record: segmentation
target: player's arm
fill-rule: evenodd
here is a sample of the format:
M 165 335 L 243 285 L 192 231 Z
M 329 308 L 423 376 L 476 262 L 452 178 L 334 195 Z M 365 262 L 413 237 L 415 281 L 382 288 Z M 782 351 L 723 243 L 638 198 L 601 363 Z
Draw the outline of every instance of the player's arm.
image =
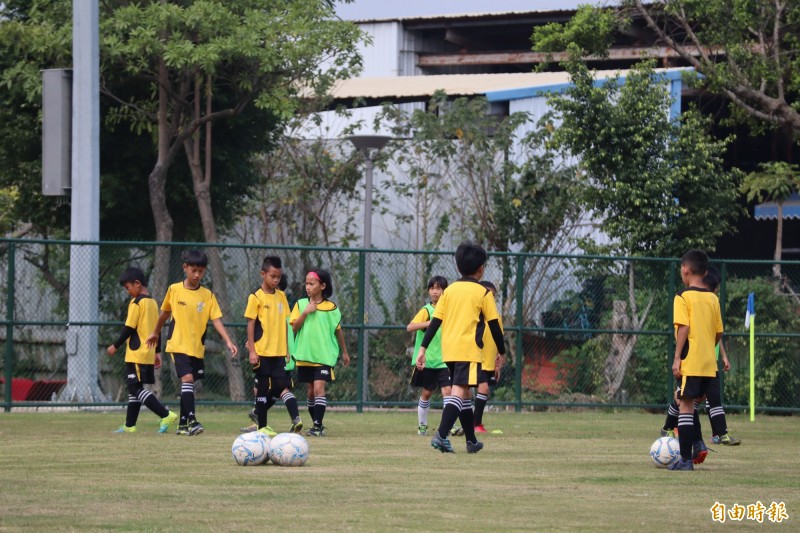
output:
M 259 358 L 255 349 L 255 342 L 254 338 L 255 332 L 255 319 L 248 318 L 247 326 L 246 330 L 247 334 L 247 346 L 249 354 L 249 362 L 254 365 L 259 364 Z
M 158 320 L 153 332 L 151 334 L 146 340 L 147 347 L 152 347 L 156 346 L 159 341 L 161 331 L 164 325 L 171 316 L 171 311 L 162 311 L 159 316 Z
M 408 332 L 412 332 L 425 329 L 429 327 L 431 321 L 417 322 L 413 322 L 413 321 L 408 324 L 407 329 Z
M 727 372 L 730 370 L 730 363 L 721 338 L 718 343 L 719 345 L 719 349 L 723 364 L 723 370 Z
M 681 355 L 688 338 L 689 330 L 689 326 L 685 325 L 678 325 L 676 333 L 676 340 L 675 351 L 672 368 L 673 374 L 676 377 L 680 377 Z
M 498 319 L 493 319 L 488 322 L 489 329 L 496 346 L 497 346 L 499 356 L 505 354 L 505 347 L 503 335 L 503 331 L 501 327 Z
M 302 313 L 299 314 L 292 322 L 292 328 L 295 334 L 300 330 L 305 320 L 309 314 L 315 311 L 317 307 L 315 303 L 309 301 Z
M 231 340 L 225 328 L 221 318 L 216 318 L 212 320 L 213 326 L 225 343 L 231 353 L 231 357 L 235 357 L 238 353 L 238 349 L 234 343 Z
M 122 329 L 118 338 L 112 345 L 108 346 L 107 351 L 109 356 L 113 356 L 116 352 L 131 336 L 136 330 L 132 327 L 125 325 Z
M 342 359 L 344 366 L 349 366 L 350 362 L 350 357 L 347 349 L 343 332 L 341 327 L 337 327 L 336 332 L 336 336 L 339 346 Z

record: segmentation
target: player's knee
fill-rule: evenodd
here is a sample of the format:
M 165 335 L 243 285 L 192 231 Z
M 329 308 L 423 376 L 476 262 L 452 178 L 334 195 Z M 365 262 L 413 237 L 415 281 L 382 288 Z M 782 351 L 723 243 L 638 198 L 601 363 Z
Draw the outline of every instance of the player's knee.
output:
M 133 396 L 134 397 L 138 397 L 139 393 L 143 388 L 141 382 L 138 382 L 134 383 L 128 383 L 128 389 L 129 395 Z

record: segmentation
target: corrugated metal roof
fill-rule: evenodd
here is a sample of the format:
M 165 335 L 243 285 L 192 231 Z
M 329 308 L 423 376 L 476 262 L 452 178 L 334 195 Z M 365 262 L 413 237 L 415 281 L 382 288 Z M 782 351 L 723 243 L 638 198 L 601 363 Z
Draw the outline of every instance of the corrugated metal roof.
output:
M 329 93 L 335 100 L 346 100 L 355 98 L 378 99 L 392 99 L 427 98 L 440 89 L 450 96 L 469 96 L 525 89 L 533 91 L 538 89 L 565 86 L 571 81 L 568 72 L 548 72 L 546 73 L 517 73 L 442 75 L 354 78 L 337 82 Z M 595 77 L 600 80 L 610 78 L 619 75 L 625 77 L 627 70 L 594 71 Z M 659 73 L 678 75 L 681 69 L 657 69 Z M 511 99 L 522 97 L 514 93 Z
M 424 15 L 405 17 L 377 18 L 367 19 L 352 19 L 348 21 L 358 24 L 361 23 L 404 22 L 408 22 L 431 21 L 457 19 L 512 17 L 563 14 L 570 14 L 575 13 L 576 9 L 547 9 L 543 10 L 521 11 L 485 12 L 460 13 L 436 15 Z

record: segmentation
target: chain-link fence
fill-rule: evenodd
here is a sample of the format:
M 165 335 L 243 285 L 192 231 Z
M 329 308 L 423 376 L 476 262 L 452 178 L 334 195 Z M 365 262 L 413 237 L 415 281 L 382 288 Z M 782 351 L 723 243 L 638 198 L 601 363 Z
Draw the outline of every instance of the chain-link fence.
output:
M 127 401 L 123 353 L 109 359 L 104 349 L 118 337 L 129 297 L 116 280 L 125 266 L 138 266 L 150 275 L 150 292 L 160 303 L 168 284 L 182 280 L 180 253 L 193 247 L 205 250 L 211 259 L 204 283 L 218 296 L 230 335 L 243 351 L 246 335 L 243 314 L 248 295 L 262 283 L 258 272 L 265 254 L 282 256 L 290 304 L 304 295 L 305 272 L 322 267 L 333 272 L 334 300 L 341 310 L 352 365 L 338 368 L 327 395 L 333 405 L 370 406 L 415 406 L 419 392 L 409 388 L 414 335 L 406 333 L 406 325 L 427 300 L 426 282 L 431 275 L 441 275 L 452 281 L 458 277 L 451 252 L 298 247 L 116 242 L 83 243 L 98 254 L 97 267 L 70 266 L 72 244 L 64 241 L 0 240 L 0 279 L 6 289 L 0 293 L 5 315 L 0 332 L 4 352 L 0 364 L 4 407 L 120 404 Z M 515 408 L 595 406 L 662 408 L 672 395 L 673 381 L 670 370 L 674 343 L 672 329 L 672 297 L 681 284 L 678 260 L 504 253 L 491 255 L 484 277 L 498 285 L 497 303 L 502 310 L 509 356 L 490 402 Z M 757 410 L 800 412 L 800 298 L 793 290 L 800 285 L 800 262 L 718 261 L 722 276 L 720 295 L 726 328 L 725 343 L 732 368 L 724 377 L 724 401 L 730 409 L 745 409 L 749 395 L 749 337 L 743 326 L 748 292 L 756 293 L 755 377 Z M 205 378 L 197 388 L 200 403 L 244 403 L 252 400 L 252 373 L 246 357 L 231 361 L 213 328 L 208 329 Z M 70 324 L 69 282 L 77 276 L 96 279 L 99 289 L 97 320 Z M 166 401 L 175 401 L 181 389 L 168 356 L 154 388 Z M 96 337 L 88 354 L 79 352 L 69 333 L 76 328 L 90 329 Z M 72 386 L 81 375 L 91 376 L 99 396 Z M 369 287 L 364 287 L 364 271 L 371 272 Z M 87 361 L 88 368 L 77 368 L 73 361 Z

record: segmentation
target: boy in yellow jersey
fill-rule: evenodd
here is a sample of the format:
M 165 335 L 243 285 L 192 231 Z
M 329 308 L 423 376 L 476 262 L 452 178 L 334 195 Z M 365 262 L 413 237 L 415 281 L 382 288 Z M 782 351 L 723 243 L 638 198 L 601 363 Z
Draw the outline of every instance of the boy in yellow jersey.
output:
M 699 436 L 694 421 L 694 401 L 707 395 L 709 386 L 716 376 L 717 366 L 715 347 L 720 341 L 723 331 L 719 301 L 715 293 L 703 287 L 703 279 L 708 269 L 708 257 L 705 252 L 698 250 L 688 250 L 681 259 L 681 275 L 685 288 L 674 297 L 673 309 L 676 343 L 672 369 L 673 375 L 682 381 L 678 395 L 679 405 L 678 427 L 681 458 L 667 468 L 671 470 L 694 470 L 693 463 L 701 463 L 708 451 Z
M 458 246 L 455 254 L 456 266 L 462 278 L 450 284 L 440 299 L 419 350 L 417 360 L 417 369 L 424 369 L 426 360 L 425 351 L 441 326 L 442 359 L 447 364 L 452 380 L 451 398 L 446 399 L 439 428 L 431 442 L 432 447 L 444 453 L 454 453 L 453 449 L 447 437 L 456 420 L 460 420 L 465 433 L 467 453 L 478 453 L 484 445 L 475 438 L 474 420 L 470 396 L 470 387 L 477 386 L 481 363 L 484 330 L 488 325 L 500 355 L 505 353 L 502 328 L 499 323 L 499 317 L 491 291 L 480 285 L 479 281 L 483 276 L 488 253 L 480 246 L 470 242 L 464 242 Z
M 158 305 L 148 292 L 146 278 L 142 270 L 134 266 L 124 270 L 120 276 L 119 281 L 131 297 L 128 307 L 125 323 L 117 340 L 107 348 L 108 355 L 113 356 L 122 345 L 126 343 L 125 365 L 129 395 L 125 425 L 121 426 L 115 433 L 131 433 L 136 431 L 136 424 L 142 403 L 161 418 L 158 433 L 166 433 L 178 418 L 177 414 L 167 410 L 153 393 L 143 387 L 143 384 L 151 384 L 155 382 L 155 370 L 161 367 L 160 345 L 151 347 L 142 341 L 152 330 L 158 319 Z
M 196 420 L 194 386 L 195 381 L 204 377 L 205 336 L 209 320 L 235 358 L 238 351 L 236 346 L 230 339 L 221 320 L 222 314 L 215 296 L 210 290 L 200 284 L 205 273 L 208 261 L 206 254 L 198 250 L 191 250 L 184 253 L 182 267 L 186 276 L 184 281 L 170 285 L 161 307 L 162 312 L 152 333 L 147 339 L 148 346 L 155 346 L 161 330 L 168 319 L 172 316 L 172 325 L 165 350 L 171 354 L 177 374 L 181 381 L 181 408 L 178 435 L 191 436 L 203 433 L 204 427 Z
M 421 370 L 416 368 L 417 353 L 441 295 L 448 285 L 447 279 L 442 276 L 432 276 L 427 284 L 430 303 L 423 306 L 407 326 L 407 332 L 416 332 L 414 351 L 411 364 L 413 369 L 410 384 L 415 387 L 423 387 L 418 403 L 418 435 L 423 436 L 427 435 L 428 425 L 428 414 L 430 407 L 430 400 L 434 391 L 440 387 L 443 398 L 449 397 L 451 393 L 451 385 L 450 376 L 447 366 L 441 359 L 441 329 L 436 335 L 427 350 L 425 368 Z
M 475 396 L 474 415 L 475 433 L 485 433 L 487 432 L 483 424 L 482 418 L 491 390 L 497 383 L 500 371 L 505 363 L 505 356 L 498 353 L 498 350 L 491 336 L 490 331 L 484 331 L 481 366 L 482 364 L 481 374 Z M 484 280 L 479 283 L 490 290 L 493 298 L 496 296 L 497 289 L 493 283 L 489 281 Z M 502 319 L 498 315 L 498 322 L 502 329 Z
M 289 356 L 287 336 L 287 321 L 290 316 L 289 305 L 284 292 L 278 288 L 281 282 L 282 268 L 281 258 L 274 256 L 266 256 L 261 267 L 262 284 L 255 292 L 249 295 L 246 309 L 244 315 L 247 320 L 247 345 L 249 352 L 249 360 L 257 377 L 256 406 L 256 414 L 258 430 L 271 436 L 275 434 L 267 424 L 267 412 L 272 403 L 271 398 L 280 397 L 286 406 L 292 422 L 290 431 L 299 433 L 303 427 L 296 399 L 290 389 L 291 381 L 285 369 Z

